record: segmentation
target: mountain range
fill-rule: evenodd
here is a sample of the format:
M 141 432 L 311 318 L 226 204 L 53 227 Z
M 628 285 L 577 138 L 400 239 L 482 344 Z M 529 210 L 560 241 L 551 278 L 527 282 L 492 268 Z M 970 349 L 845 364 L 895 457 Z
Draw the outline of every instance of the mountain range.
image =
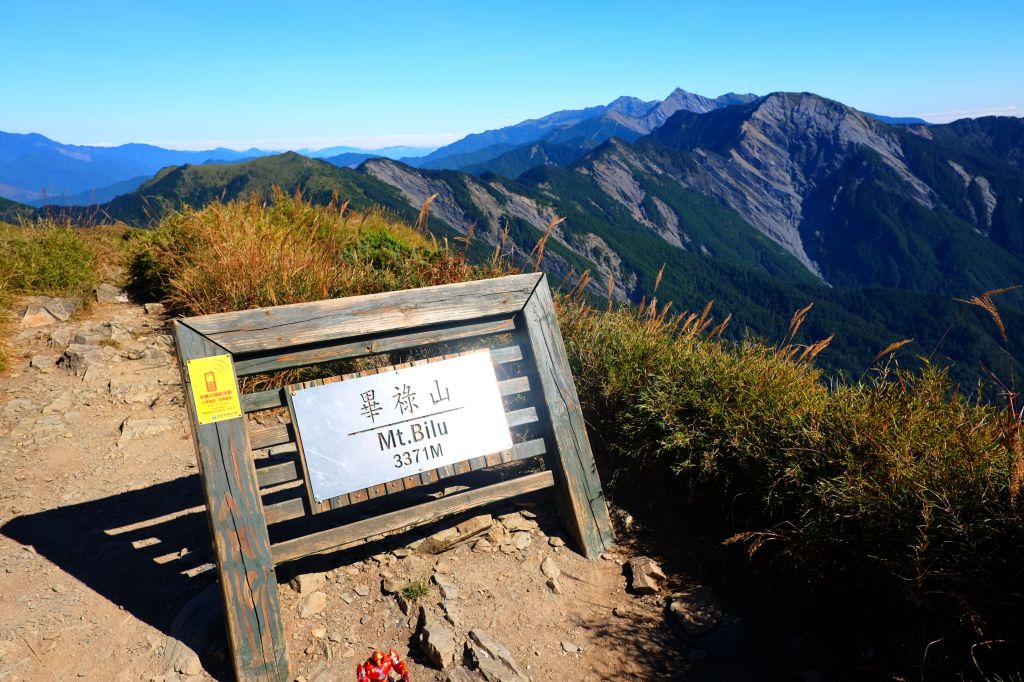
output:
M 338 192 L 356 207 L 379 204 L 413 218 L 425 199 L 436 194 L 428 224 L 438 236 L 463 236 L 473 229 L 473 253 L 486 254 L 507 235 L 518 259 L 524 259 L 554 217 L 563 217 L 545 251 L 543 267 L 558 278 L 588 269 L 595 275 L 591 293 L 602 295 L 610 281 L 613 297 L 621 301 L 651 300 L 658 271 L 665 266 L 657 298 L 692 311 L 710 300 L 736 317 L 731 333 L 783 338 L 791 312 L 813 301 L 817 307 L 804 328 L 808 338 L 837 337 L 822 359 L 828 368 L 858 375 L 888 342 L 914 337 L 908 354 L 929 355 L 941 340 L 938 357 L 960 360 L 950 371 L 965 383 L 979 377 L 979 362 L 993 363 L 1000 354 L 990 322 L 954 300 L 1024 281 L 1024 120 L 992 117 L 931 126 L 914 120 L 894 123 L 812 94 L 726 95 L 712 100 L 678 90 L 660 103 L 621 97 L 607 106 L 563 112 L 465 138 L 418 159 L 359 158 L 342 154 L 325 161 L 292 153 L 225 164 L 187 165 L 164 169 L 133 191 L 90 210 L 91 215 L 145 225 L 177 207 L 280 188 L 301 190 L 316 201 Z M 999 301 L 1010 338 L 1024 330 L 1024 297 L 1014 291 Z
M 161 169 L 171 166 L 234 162 L 278 153 L 255 148 L 241 151 L 224 148 L 195 151 L 174 150 L 146 144 L 129 144 L 117 146 L 84 146 L 63 144 L 38 134 L 19 134 L 0 132 L 0 197 L 34 206 L 53 205 L 73 206 L 104 203 L 118 196 L 132 192 Z M 314 157 L 334 157 L 338 165 L 351 165 L 347 155 L 354 155 L 360 161 L 375 157 L 397 158 L 401 156 L 429 153 L 434 148 L 421 148 L 404 146 L 371 150 L 349 147 L 335 147 L 317 150 L 303 150 L 306 155 Z

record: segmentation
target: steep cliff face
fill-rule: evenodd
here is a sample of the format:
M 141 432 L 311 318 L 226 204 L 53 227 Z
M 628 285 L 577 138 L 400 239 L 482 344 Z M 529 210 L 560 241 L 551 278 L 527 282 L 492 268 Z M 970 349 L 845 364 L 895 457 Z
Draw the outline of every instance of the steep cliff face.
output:
M 739 212 L 745 219 L 797 257 L 811 271 L 820 274 L 820 268 L 807 252 L 800 233 L 806 199 L 822 180 L 839 169 L 853 155 L 865 148 L 876 152 L 901 180 L 915 201 L 928 208 L 933 206 L 930 189 L 908 170 L 896 131 L 856 110 L 814 95 L 778 93 L 739 108 L 699 116 L 678 114 L 647 139 L 654 143 L 690 151 L 695 165 L 679 181 L 725 203 Z
M 472 227 L 474 241 L 495 246 L 505 244 L 519 260 L 525 259 L 553 221 L 559 217 L 555 208 L 540 197 L 519 192 L 497 180 L 485 181 L 465 174 L 435 173 L 411 168 L 400 163 L 382 159 L 374 159 L 363 165 L 362 171 L 397 190 L 411 206 L 420 206 L 429 196 L 437 195 L 430 208 L 431 216 L 444 223 L 455 232 L 465 237 Z M 590 233 L 568 233 L 556 225 L 543 257 L 543 268 L 556 277 L 564 277 L 574 270 L 577 274 L 589 269 L 594 277 L 590 287 L 594 294 L 605 294 L 608 280 L 615 282 L 612 291 L 615 300 L 628 301 L 637 277 L 600 236 Z M 510 238 L 506 238 L 506 229 L 517 232 Z

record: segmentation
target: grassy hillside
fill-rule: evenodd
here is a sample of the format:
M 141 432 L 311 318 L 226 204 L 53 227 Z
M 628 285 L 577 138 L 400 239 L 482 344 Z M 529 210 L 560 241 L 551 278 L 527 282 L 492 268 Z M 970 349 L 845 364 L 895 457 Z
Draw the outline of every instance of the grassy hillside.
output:
M 393 189 L 351 169 L 337 167 L 324 161 L 290 153 L 231 164 L 189 165 L 165 168 L 135 191 L 117 198 L 88 213 L 138 226 L 154 224 L 167 214 L 186 206 L 201 207 L 211 202 L 249 196 L 254 193 L 268 198 L 277 187 L 288 193 L 300 190 L 315 203 L 327 203 L 337 196 L 350 201 L 353 208 L 367 209 L 374 205 L 399 204 Z
M 24 219 L 31 219 L 35 212 L 32 207 L 0 197 L 0 223 L 4 222 L 9 223 L 17 223 Z

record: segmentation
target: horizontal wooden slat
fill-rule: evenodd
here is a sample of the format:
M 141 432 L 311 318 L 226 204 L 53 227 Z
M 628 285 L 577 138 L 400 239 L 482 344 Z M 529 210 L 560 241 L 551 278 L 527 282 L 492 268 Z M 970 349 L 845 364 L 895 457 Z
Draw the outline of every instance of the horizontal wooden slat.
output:
M 305 505 L 302 497 L 297 497 L 265 506 L 264 513 L 266 524 L 270 526 L 276 523 L 301 517 L 305 515 Z M 300 488 L 295 489 L 301 492 Z
M 270 372 L 379 353 L 390 352 L 479 336 L 513 332 L 515 325 L 514 316 L 507 316 L 496 319 L 473 323 L 456 325 L 388 337 L 348 342 L 333 343 L 298 350 L 236 359 L 234 363 L 236 375 L 241 376 Z
M 515 427 L 537 422 L 539 420 L 535 407 L 528 407 L 522 409 L 510 411 L 506 413 L 507 422 L 509 427 Z
M 260 488 L 263 488 L 292 481 L 297 480 L 299 476 L 296 461 L 287 461 L 257 469 L 257 479 Z
M 290 424 L 273 424 L 275 425 L 263 426 L 259 425 L 250 427 L 249 431 L 250 445 L 253 450 L 270 447 L 290 442 L 294 440 L 294 435 Z
M 530 391 L 530 382 L 528 377 L 522 376 L 498 382 L 499 392 L 502 397 L 523 393 Z
M 305 515 L 305 508 L 301 496 L 296 498 L 265 505 L 264 510 L 267 525 L 300 517 Z M 537 438 L 523 442 L 514 444 L 510 461 L 515 461 L 543 455 L 547 452 L 543 438 Z M 297 480 L 298 474 L 297 465 L 293 464 L 292 472 L 295 478 L 275 482 L 275 484 L 287 482 L 291 480 Z M 302 488 L 295 488 L 298 493 Z M 457 470 L 455 473 L 464 473 Z M 259 469 L 256 473 L 259 477 Z
M 543 275 L 536 273 L 416 289 L 225 313 L 189 318 L 184 324 L 235 355 L 279 350 L 299 345 L 316 344 L 373 335 L 385 336 L 394 331 L 416 332 L 418 328 L 518 313 L 529 299 Z
M 382 514 L 371 518 L 332 528 L 272 545 L 271 550 L 274 562 L 279 563 L 327 550 L 340 549 L 374 535 L 404 530 L 435 521 L 441 517 L 456 514 L 472 508 L 551 487 L 555 484 L 551 471 L 543 471 L 458 494 L 456 494 L 401 510 Z
M 250 393 L 242 395 L 240 401 L 243 412 L 247 413 L 280 407 L 286 404 L 283 388 L 277 388 L 268 390 Z

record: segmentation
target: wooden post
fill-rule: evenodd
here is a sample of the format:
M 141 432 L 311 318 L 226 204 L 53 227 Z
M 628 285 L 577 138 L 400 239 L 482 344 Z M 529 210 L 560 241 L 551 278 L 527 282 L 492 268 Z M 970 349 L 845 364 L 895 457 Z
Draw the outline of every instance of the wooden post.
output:
M 187 367 L 188 360 L 230 353 L 180 322 L 175 322 L 174 327 L 185 397 L 190 411 L 193 434 L 198 455 L 199 472 L 204 486 L 208 517 L 225 607 L 227 631 L 237 678 L 241 681 L 286 682 L 290 679 L 277 587 L 266 526 L 244 418 L 199 425 Z
M 557 494 L 563 518 L 587 558 L 595 558 L 614 543 L 614 535 L 596 466 L 586 433 L 584 421 L 556 317 L 551 293 L 545 276 L 539 282 L 523 310 L 526 331 L 543 390 L 543 398 L 549 417 L 557 452 L 548 459 L 553 464 L 557 478 Z

